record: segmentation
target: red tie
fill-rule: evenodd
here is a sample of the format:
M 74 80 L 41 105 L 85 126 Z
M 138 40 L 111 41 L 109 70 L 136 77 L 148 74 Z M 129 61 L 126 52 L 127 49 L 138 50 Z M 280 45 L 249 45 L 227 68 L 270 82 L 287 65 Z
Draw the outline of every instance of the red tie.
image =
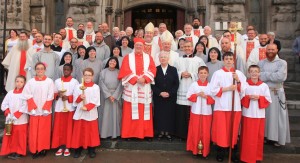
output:
M 73 38 L 73 32 L 70 28 L 68 31 L 69 41 Z
M 24 68 L 26 61 L 26 51 L 24 50 L 21 51 L 20 61 L 20 65 L 19 74 L 25 76 L 26 78 L 26 73 L 24 69 Z

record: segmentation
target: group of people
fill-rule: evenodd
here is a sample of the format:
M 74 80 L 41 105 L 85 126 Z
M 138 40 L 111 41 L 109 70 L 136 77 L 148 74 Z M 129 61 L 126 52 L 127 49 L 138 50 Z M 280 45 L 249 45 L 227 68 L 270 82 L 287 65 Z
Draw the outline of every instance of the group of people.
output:
M 70 156 L 70 148 L 74 149 L 74 157 L 78 159 L 83 149 L 87 149 L 91 158 L 96 157 L 95 148 L 100 145 L 100 138 L 110 138 L 114 140 L 119 137 L 129 140 L 135 138 L 152 140 L 155 134 L 158 140 L 166 139 L 171 142 L 175 137 L 188 141 L 186 149 L 196 155 L 200 152 L 205 159 L 210 154 L 211 141 L 217 146 L 217 161 L 224 161 L 226 148 L 232 150 L 232 161 L 254 162 L 262 160 L 264 140 L 272 142 L 276 147 L 290 142 L 288 114 L 285 102 L 283 83 L 287 76 L 287 63 L 278 57 L 280 42 L 274 39 L 274 33 L 258 34 L 253 26 L 247 26 L 247 32 L 244 36 L 233 30 L 225 31 L 219 40 L 212 36 L 212 29 L 208 26 L 202 28 L 200 20 L 195 18 L 191 24 L 185 23 L 183 31 L 179 30 L 175 32 L 175 39 L 164 23 L 160 23 L 157 28 L 150 22 L 144 28 L 137 31 L 134 37 L 132 27 L 127 27 L 125 31 L 120 31 L 118 27 L 113 28 L 112 35 L 106 22 L 98 25 L 98 31 L 94 31 L 93 22 L 87 22 L 86 27 L 80 23 L 77 30 L 73 27 L 73 20 L 70 16 L 66 21 L 66 27 L 51 35 L 41 33 L 34 28 L 29 39 L 26 32 L 9 31 L 11 35 L 18 35 L 17 39 L 7 41 L 8 48 L 7 55 L 2 63 L 8 70 L 6 85 L 7 94 L 1 106 L 6 116 L 6 123 L 13 123 L 12 134 L 4 136 L 0 155 L 7 155 L 14 160 L 21 155 L 26 155 L 27 133 L 29 150 L 34 158 L 43 157 L 50 148 L 57 149 L 56 156 Z M 237 142 L 241 144 L 240 159 L 237 155 Z M 236 23 L 230 22 L 229 29 L 235 29 Z M 155 36 L 155 29 L 159 30 Z

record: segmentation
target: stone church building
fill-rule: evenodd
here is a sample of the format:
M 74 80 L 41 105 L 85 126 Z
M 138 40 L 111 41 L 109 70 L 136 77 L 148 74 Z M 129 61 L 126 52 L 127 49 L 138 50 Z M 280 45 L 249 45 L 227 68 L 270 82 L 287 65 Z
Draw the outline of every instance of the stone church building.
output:
M 166 23 L 169 30 L 174 33 L 177 29 L 182 29 L 185 22 L 191 22 L 194 17 L 200 18 L 203 26 L 207 25 L 211 27 L 215 33 L 222 33 L 229 21 L 234 21 L 241 22 L 244 29 L 250 24 L 255 26 L 259 33 L 271 31 L 276 32 L 276 38 L 280 40 L 284 51 L 292 46 L 293 41 L 300 32 L 300 0 L 7 0 L 7 29 L 14 29 L 30 31 L 33 27 L 38 28 L 41 32 L 48 33 L 58 32 L 59 29 L 64 27 L 66 18 L 73 17 L 76 28 L 79 23 L 84 23 L 88 21 L 92 21 L 96 30 L 99 23 L 107 22 L 111 28 L 117 25 L 122 30 L 131 25 L 135 29 L 142 28 L 150 21 L 157 25 L 162 22 Z M 3 26 L 4 0 L 0 0 L 0 37 L 2 36 L 3 30 Z M 293 68 L 295 75 L 292 80 L 296 79 L 297 74 Z M 0 38 L 0 44 L 2 44 L 2 38 Z M 290 58 L 291 61 L 296 58 Z

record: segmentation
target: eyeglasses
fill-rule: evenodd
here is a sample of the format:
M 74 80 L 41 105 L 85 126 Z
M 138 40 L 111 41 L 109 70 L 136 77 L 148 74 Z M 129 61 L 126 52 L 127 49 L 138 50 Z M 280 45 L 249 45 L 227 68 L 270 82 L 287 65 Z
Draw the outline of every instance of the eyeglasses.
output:
M 92 75 L 86 75 L 86 74 L 83 76 L 94 76 Z

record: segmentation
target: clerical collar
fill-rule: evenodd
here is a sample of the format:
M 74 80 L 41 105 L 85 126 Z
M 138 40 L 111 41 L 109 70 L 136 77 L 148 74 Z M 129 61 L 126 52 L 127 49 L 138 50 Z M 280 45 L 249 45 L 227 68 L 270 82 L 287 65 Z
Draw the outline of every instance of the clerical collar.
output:
M 200 79 L 197 81 L 197 82 L 199 86 L 207 86 L 208 82 L 206 79 L 203 83 Z
M 183 55 L 183 58 L 193 58 L 194 57 L 193 54 L 189 54 L 191 55 Z
M 87 87 L 92 87 L 94 84 L 94 82 L 90 82 L 88 83 L 84 82 L 84 86 Z
M 225 72 L 234 72 L 235 70 L 232 66 L 229 71 L 227 68 L 226 70 L 225 66 L 222 68 Z
M 254 86 L 258 86 L 262 84 L 263 83 L 259 78 L 257 82 L 258 83 L 254 83 L 251 79 L 247 79 L 248 84 Z
M 47 76 L 44 75 L 42 78 L 40 78 L 36 76 L 35 75 L 35 80 L 38 81 L 42 81 L 46 80 Z
M 57 46 L 53 44 L 51 46 L 50 44 L 50 48 L 54 51 L 56 51 L 60 52 L 62 49 L 62 47 L 61 46 Z
M 23 90 L 23 88 L 19 89 L 18 91 L 16 87 L 13 92 L 15 94 L 21 94 Z
M 70 82 L 72 78 L 71 74 L 70 76 L 66 77 L 62 76 L 61 79 L 63 82 Z

